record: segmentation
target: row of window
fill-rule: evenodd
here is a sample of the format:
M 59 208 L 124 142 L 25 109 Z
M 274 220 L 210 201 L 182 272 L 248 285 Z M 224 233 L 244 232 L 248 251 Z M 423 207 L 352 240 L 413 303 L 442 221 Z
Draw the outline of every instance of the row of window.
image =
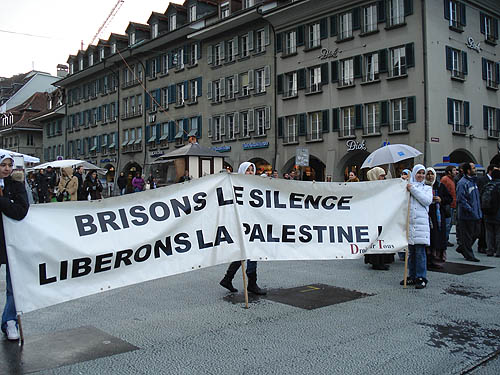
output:
M 64 156 L 64 144 L 60 144 L 58 145 L 50 146 L 46 148 L 44 148 L 44 159 L 47 161 L 51 160 L 55 160 L 59 156 Z
M 153 79 L 160 75 L 162 76 L 168 74 L 170 70 L 174 69 L 175 71 L 179 71 L 185 68 L 185 66 L 191 67 L 196 65 L 201 57 L 201 44 L 198 42 L 192 44 L 188 44 L 158 56 L 151 58 L 146 61 L 146 75 L 148 78 Z M 127 88 L 134 83 L 134 76 L 125 68 L 123 72 L 124 78 L 124 84 Z M 137 79 L 142 82 L 142 74 L 137 74 Z
M 202 94 L 202 78 L 199 77 L 191 80 L 188 80 L 150 91 L 148 95 L 145 96 L 145 100 L 146 110 L 152 112 L 156 112 L 158 109 L 167 110 L 171 103 L 177 107 L 184 106 L 184 104 L 188 104 L 188 105 L 197 103 L 198 99 Z
M 68 105 L 78 104 L 79 100 L 87 100 L 93 98 L 97 98 L 97 94 L 105 94 L 116 91 L 118 84 L 118 79 L 115 74 L 110 74 L 104 76 L 89 83 L 86 83 L 81 86 L 76 87 L 68 90 Z
M 405 23 L 405 17 L 413 13 L 413 0 L 387 0 L 381 1 L 361 7 L 357 7 L 342 13 L 330 16 L 330 37 L 337 36 L 337 41 L 343 41 L 353 39 L 353 31 L 357 30 L 361 30 L 361 35 L 373 33 L 378 31 L 378 24 L 382 22 L 386 22 L 386 27 L 391 28 Z M 324 18 L 305 25 L 300 25 L 290 30 L 276 34 L 276 51 L 282 53 L 282 56 L 292 55 L 297 53 L 297 47 L 304 46 L 306 50 L 321 48 L 321 40 L 327 38 L 328 34 L 328 19 Z
M 67 127 L 69 131 L 77 130 L 81 127 L 87 128 L 89 126 L 94 126 L 100 123 L 105 124 L 116 120 L 118 113 L 118 102 L 112 102 L 107 104 L 90 109 L 75 113 L 68 116 L 68 120 Z M 142 99 L 141 95 L 137 96 Z
M 331 130 L 338 131 L 340 138 L 356 136 L 355 129 L 363 129 L 363 135 L 380 135 L 380 126 L 390 126 L 390 132 L 407 132 L 408 124 L 416 122 L 415 97 L 406 97 L 371 103 L 361 104 L 332 109 L 332 119 L 330 123 L 330 110 L 324 110 L 291 115 L 278 118 L 278 137 L 283 138 L 283 143 L 297 143 L 300 136 L 306 136 L 306 141 L 322 141 L 322 133 L 327 133 Z
M 67 142 L 68 157 L 93 156 L 97 153 L 105 154 L 109 153 L 112 154 L 116 152 L 117 144 L 117 132 L 113 132 L 89 137 L 84 137 L 81 139 L 72 140 Z M 58 146 L 58 155 L 63 155 L 64 151 L 63 145 L 59 145 Z M 53 160 L 56 158 L 51 154 L 52 158 L 46 158 L 46 160 Z M 63 147 L 59 151 L 59 146 Z M 53 146 L 54 149 L 57 146 Z M 51 152 L 49 147 L 49 153 Z
M 58 120 L 52 121 L 46 124 L 45 127 L 47 137 L 51 137 L 57 135 L 61 135 L 62 133 L 62 118 Z
M 444 18 L 449 21 L 449 28 L 458 32 L 463 32 L 463 30 L 466 25 L 466 4 L 460 1 L 454 0 L 444 0 Z M 479 13 L 480 21 L 480 31 L 485 37 L 485 42 L 495 45 L 498 39 L 498 19 L 482 12 Z
M 182 141 L 187 139 L 191 136 L 195 136 L 199 139 L 202 135 L 202 116 L 194 116 L 187 118 L 179 119 L 175 121 L 170 121 L 163 123 L 159 123 L 146 126 L 146 142 L 151 150 L 159 146 L 163 148 L 168 147 L 168 143 L 174 141 L 179 144 L 182 144 Z
M 3 139 L 2 143 L 4 148 L 15 147 L 16 147 L 22 143 L 19 138 L 22 135 L 15 135 L 17 136 L 6 137 L 2 137 Z M 26 137 L 22 137 L 26 140 L 25 146 L 34 146 L 34 136 L 33 134 L 25 133 Z
M 208 82 L 207 91 L 207 99 L 215 103 L 220 103 L 223 99 L 228 100 L 234 99 L 238 96 L 241 97 L 245 97 L 249 96 L 251 90 L 255 90 L 254 94 L 266 93 L 267 88 L 271 83 L 271 69 L 269 65 L 258 69 L 252 69 L 242 73 L 220 78 L 220 79 Z
M 207 63 L 215 67 L 220 66 L 225 63 L 235 62 L 237 58 L 248 58 L 253 51 L 256 54 L 265 52 L 265 48 L 270 44 L 270 34 L 269 27 L 267 24 L 265 27 L 256 31 L 252 30 L 242 35 L 236 36 L 229 40 L 225 40 L 213 45 L 209 45 L 207 51 Z
M 252 109 L 247 109 L 237 112 L 223 113 L 215 115 L 209 118 L 208 131 L 208 137 L 214 142 L 226 141 L 246 138 L 264 136 L 266 135 L 266 131 L 271 129 L 271 110 L 270 106 L 265 106 Z
M 452 125 L 452 132 L 459 134 L 466 134 L 466 128 L 470 126 L 470 103 L 467 101 L 459 100 L 451 98 L 447 98 L 447 116 L 448 124 Z M 500 134 L 500 109 L 483 105 L 483 129 L 487 131 L 488 137 L 499 138 Z

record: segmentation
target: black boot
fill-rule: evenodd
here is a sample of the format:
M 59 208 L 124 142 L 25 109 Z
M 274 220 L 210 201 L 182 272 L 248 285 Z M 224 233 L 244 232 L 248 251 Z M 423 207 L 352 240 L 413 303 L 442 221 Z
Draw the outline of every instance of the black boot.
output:
M 226 272 L 226 274 L 219 284 L 223 287 L 227 289 L 231 292 L 238 292 L 238 290 L 237 289 L 233 287 L 232 282 L 233 279 L 235 274 L 239 268 L 241 264 L 241 262 L 237 261 L 231 263 Z
M 247 288 L 248 292 L 258 295 L 266 295 L 267 293 L 266 291 L 260 288 L 259 287 L 256 282 L 257 280 L 257 276 L 256 272 L 251 274 L 247 274 L 248 280 L 248 284 Z

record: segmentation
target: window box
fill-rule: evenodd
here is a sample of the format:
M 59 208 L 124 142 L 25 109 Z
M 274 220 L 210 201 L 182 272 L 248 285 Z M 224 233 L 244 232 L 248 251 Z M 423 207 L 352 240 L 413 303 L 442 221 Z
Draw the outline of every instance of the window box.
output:
M 409 76 L 407 75 L 409 74 L 405 73 L 403 74 L 392 76 L 389 75 L 387 78 L 388 81 L 401 79 L 406 78 Z
M 317 83 L 307 87 L 306 86 L 305 95 L 312 95 L 322 93 L 322 85 L 321 83 Z
M 386 27 L 383 29 L 388 30 L 392 30 L 406 26 L 406 22 L 397 23 L 393 24 L 390 24 L 388 20 L 388 23 Z
M 334 41 L 337 43 L 343 43 L 349 41 L 354 40 L 354 36 L 348 36 L 350 37 L 343 38 L 339 38 Z
M 358 35 L 361 37 L 364 37 L 372 35 L 379 33 L 379 31 L 377 28 L 376 30 L 366 32 L 362 32 Z

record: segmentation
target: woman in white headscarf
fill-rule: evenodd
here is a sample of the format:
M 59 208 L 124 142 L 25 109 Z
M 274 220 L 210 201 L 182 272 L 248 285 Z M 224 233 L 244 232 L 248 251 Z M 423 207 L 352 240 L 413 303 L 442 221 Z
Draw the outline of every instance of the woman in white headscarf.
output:
M 394 254 L 368 254 L 364 256 L 364 264 L 371 264 L 374 270 L 389 270 L 389 263 L 392 263 L 394 260 Z M 367 172 L 367 177 L 369 181 L 385 180 L 386 176 L 386 173 L 384 169 L 380 167 L 374 167 Z
M 257 262 L 255 261 L 247 260 L 247 265 L 246 272 L 248 279 L 248 283 L 247 288 L 248 292 L 258 295 L 265 295 L 266 291 L 260 288 L 257 284 Z M 237 271 L 241 265 L 241 261 L 235 261 L 230 264 L 223 279 L 221 280 L 219 284 L 231 292 L 237 292 L 238 290 L 232 285 L 232 281 Z M 256 168 L 254 164 L 250 162 L 243 162 L 239 167 L 238 174 L 249 174 L 254 175 L 256 171 Z
M 427 275 L 426 246 L 430 246 L 430 232 L 428 211 L 433 199 L 431 187 L 424 183 L 426 171 L 424 165 L 418 164 L 413 168 L 407 189 L 410 193 L 409 233 L 408 240 L 409 248 L 408 271 L 409 273 L 407 283 L 409 285 L 414 285 L 418 289 L 425 288 L 428 282 Z
M 445 206 L 451 204 L 453 199 L 445 186 L 437 182 L 437 175 L 434 169 L 430 167 L 426 169 L 425 184 L 431 187 L 433 195 L 433 200 L 429 208 L 430 232 L 430 245 L 427 252 L 427 263 L 428 269 L 441 269 L 443 264 L 446 260 L 446 250 L 447 246 L 446 229 L 446 217 Z

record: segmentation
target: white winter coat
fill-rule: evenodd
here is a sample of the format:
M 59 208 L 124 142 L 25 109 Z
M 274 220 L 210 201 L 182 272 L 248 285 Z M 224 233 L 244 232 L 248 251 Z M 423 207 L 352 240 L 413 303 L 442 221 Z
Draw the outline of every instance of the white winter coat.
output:
M 411 245 L 419 244 L 426 245 L 430 245 L 430 231 L 428 211 L 430 205 L 433 199 L 432 188 L 423 182 L 416 182 L 415 177 L 417 172 L 423 169 L 425 172 L 425 167 L 419 163 L 412 170 L 410 182 L 412 186 L 410 192 L 410 209 L 409 234 L 408 243 Z

